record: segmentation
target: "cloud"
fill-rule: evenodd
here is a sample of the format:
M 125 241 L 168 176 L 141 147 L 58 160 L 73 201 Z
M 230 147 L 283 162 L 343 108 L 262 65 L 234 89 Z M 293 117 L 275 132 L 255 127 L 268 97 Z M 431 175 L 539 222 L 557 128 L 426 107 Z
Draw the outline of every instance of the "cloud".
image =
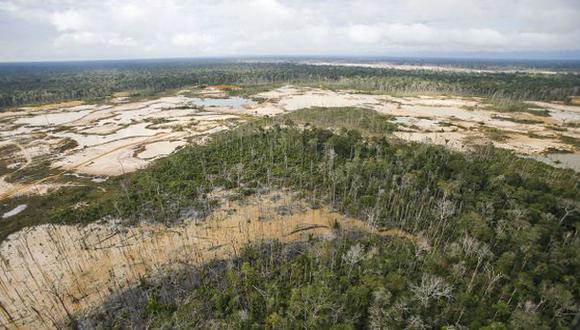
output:
M 576 0 L 526 0 L 514 1 L 490 0 L 254 0 L 0 0 L 0 31 L 19 31 L 17 40 L 11 33 L 0 33 L 0 42 L 11 46 L 0 48 L 0 60 L 5 59 L 108 58 L 152 56 L 156 57 L 292 54 L 411 55 L 416 56 L 446 52 L 478 53 L 533 52 L 580 52 L 580 3 Z M 21 49 L 30 49 L 25 55 Z M 35 47 L 41 43 L 47 47 Z
M 119 47 L 135 47 L 137 44 L 135 40 L 130 37 L 123 37 L 117 34 L 113 33 L 102 35 L 91 32 L 82 31 L 80 32 L 69 32 L 61 34 L 54 42 L 55 47 L 62 47 L 96 45 Z
M 0 11 L 3 11 L 11 13 L 15 13 L 18 9 L 18 8 L 14 3 L 8 2 L 0 2 Z
M 50 17 L 50 21 L 58 31 L 71 31 L 80 30 L 86 27 L 87 20 L 83 14 L 79 11 L 70 9 L 60 12 L 54 12 Z
M 174 45 L 181 47 L 190 47 L 195 46 L 206 45 L 212 42 L 213 38 L 209 35 L 205 34 L 189 33 L 179 33 L 174 35 L 171 40 Z
M 563 34 L 544 32 L 501 31 L 493 28 L 470 28 L 462 29 L 433 27 L 423 24 L 397 24 L 355 25 L 348 28 L 348 36 L 354 42 L 363 44 L 386 45 L 424 49 L 435 49 L 443 51 L 507 51 L 556 50 L 571 49 L 570 40 L 580 41 L 580 29 L 572 31 L 568 34 Z
M 125 3 L 118 5 L 114 5 L 110 6 L 113 17 L 118 21 L 126 23 L 134 23 L 140 20 L 145 17 L 145 9 L 141 8 L 136 4 L 130 3 Z
M 348 30 L 348 34 L 350 38 L 354 41 L 358 43 L 366 43 L 370 44 L 377 43 L 383 38 L 384 34 L 383 28 L 379 26 L 373 26 L 358 24 L 351 26 Z
M 285 20 L 293 18 L 295 15 L 294 9 L 283 4 L 279 1 L 275 0 L 251 0 L 241 4 L 241 6 L 247 6 L 247 11 L 254 13 L 254 17 L 258 17 L 261 19 L 266 19 Z M 239 9 L 240 5 L 239 3 L 233 7 Z

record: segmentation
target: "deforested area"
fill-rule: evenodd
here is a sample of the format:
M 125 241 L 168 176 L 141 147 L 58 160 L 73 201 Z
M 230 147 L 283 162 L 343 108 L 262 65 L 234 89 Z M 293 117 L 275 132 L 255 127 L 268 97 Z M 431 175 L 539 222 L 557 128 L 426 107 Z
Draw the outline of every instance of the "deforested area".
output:
M 21 107 L 1 113 L 0 162 L 1 235 L 0 320 L 6 328 L 310 328 L 569 328 L 578 325 L 578 224 L 580 219 L 578 159 L 580 132 L 580 108 L 570 102 L 521 100 L 490 96 L 390 94 L 384 90 L 346 89 L 302 79 L 289 86 L 275 83 L 194 85 L 145 96 L 131 92 L 115 93 L 102 100 L 87 100 Z
M 580 330 L 580 2 L 568 0 L 355 0 L 132 0 L 82 1 L 0 0 L 0 330 L 200 329 L 485 330 Z
M 351 232 L 337 223 L 331 237 L 311 235 L 304 244 L 284 246 L 268 241 L 247 247 L 238 257 L 201 266 L 185 265 L 166 277 L 149 279 L 111 299 L 95 314 L 84 315 L 79 322 L 85 326 L 104 323 L 108 326 L 139 327 L 145 324 L 161 327 L 233 327 L 314 328 L 335 325 L 357 328 L 426 326 L 435 328 L 456 324 L 472 327 L 491 326 L 549 328 L 571 326 L 577 309 L 575 275 L 578 264 L 567 262 L 575 259 L 579 249 L 576 237 L 578 182 L 577 174 L 554 169 L 528 160 L 516 160 L 510 155 L 492 148 L 463 156 L 434 146 L 397 146 L 382 140 L 367 140 L 351 131 L 333 133 L 323 130 L 296 131 L 292 128 L 272 128 L 267 131 L 232 137 L 214 146 L 233 156 L 234 168 L 228 170 L 224 160 L 192 159 L 192 151 L 185 150 L 139 181 L 137 191 L 146 196 L 153 187 L 159 187 L 167 199 L 152 198 L 163 206 L 178 200 L 175 194 L 170 173 L 204 173 L 203 178 L 218 173 L 232 173 L 226 181 L 210 184 L 236 190 L 242 195 L 257 194 L 280 186 L 301 191 L 310 208 L 329 207 L 371 225 L 377 233 Z M 381 232 L 396 229 L 418 239 L 401 236 L 380 236 Z M 430 168 L 428 174 L 418 168 Z M 270 221 L 257 218 L 248 221 Z M 530 176 L 521 175 L 523 168 Z
M 440 146 L 394 141 L 384 136 L 362 134 L 368 127 L 361 112 L 361 131 L 337 127 L 321 129 L 314 122 L 305 127 L 292 123 L 292 118 L 266 119 L 216 136 L 208 145 L 187 147 L 135 174 L 111 179 L 104 189 L 77 196 L 53 209 L 53 218 L 72 223 L 108 219 L 97 227 L 44 227 L 9 237 L 4 247 L 24 249 L 29 271 L 42 268 L 42 278 L 51 278 L 63 269 L 41 266 L 50 259 L 68 270 L 52 293 L 59 298 L 49 316 L 35 321 L 48 326 L 95 327 L 230 327 L 313 328 L 334 325 L 358 328 L 385 326 L 406 327 L 421 324 L 430 328 L 459 324 L 470 327 L 493 326 L 571 327 L 577 308 L 576 262 L 579 242 L 577 238 L 579 177 L 575 171 L 558 169 L 487 146 L 463 155 Z M 28 282 L 13 267 L 24 257 L 15 251 L 3 254 L 9 263 L 4 266 L 3 290 L 17 307 L 29 296 L 50 303 L 54 296 L 15 284 Z M 107 278 L 113 294 L 91 298 L 90 289 L 77 286 L 93 276 L 87 265 L 98 260 L 102 248 L 109 255 L 132 256 L 115 259 L 125 267 L 108 266 L 115 275 Z M 64 258 L 35 255 L 35 243 L 42 239 L 42 231 L 47 233 Z M 13 310 L 5 305 L 6 320 L 35 319 L 26 309 Z M 68 256 L 64 251 L 74 252 L 76 244 L 88 254 L 81 261 Z M 221 242 L 212 222 L 231 230 Z M 318 209 L 330 210 L 333 215 L 309 215 Z M 255 197 L 268 201 L 283 199 L 283 204 L 256 202 Z M 247 213 L 245 204 L 253 199 L 254 211 Z M 319 122 L 328 123 L 321 116 L 333 114 L 329 111 L 316 116 Z M 361 222 L 354 228 L 344 217 Z M 244 244 L 231 235 L 242 235 Z M 288 228 L 278 232 L 277 223 Z

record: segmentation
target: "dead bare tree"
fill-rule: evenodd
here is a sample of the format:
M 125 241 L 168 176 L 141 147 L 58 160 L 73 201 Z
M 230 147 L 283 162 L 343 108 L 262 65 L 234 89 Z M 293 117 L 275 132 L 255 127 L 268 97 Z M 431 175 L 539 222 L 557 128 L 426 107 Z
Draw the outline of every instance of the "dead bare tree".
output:
M 420 302 L 424 307 L 428 306 L 429 302 L 433 300 L 448 299 L 452 299 L 452 294 L 453 288 L 445 280 L 440 277 L 429 274 L 422 274 L 421 282 L 417 285 L 410 285 L 411 292 L 414 294 L 414 298 Z

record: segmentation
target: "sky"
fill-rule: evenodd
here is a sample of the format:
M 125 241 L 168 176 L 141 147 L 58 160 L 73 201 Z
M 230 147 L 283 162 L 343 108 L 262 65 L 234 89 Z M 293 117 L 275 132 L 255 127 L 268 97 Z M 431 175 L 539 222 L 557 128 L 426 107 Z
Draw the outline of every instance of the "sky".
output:
M 142 0 L 136 1 L 102 0 L 0 0 L 0 61 L 18 61 L 198 57 L 272 56 L 287 55 L 404 56 L 580 59 L 580 0 L 303 0 Z

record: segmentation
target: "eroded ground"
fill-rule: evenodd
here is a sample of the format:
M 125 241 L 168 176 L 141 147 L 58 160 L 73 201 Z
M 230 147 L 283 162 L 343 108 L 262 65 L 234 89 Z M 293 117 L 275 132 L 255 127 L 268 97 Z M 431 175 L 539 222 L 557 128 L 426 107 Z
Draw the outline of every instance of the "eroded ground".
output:
M 169 227 L 143 224 L 129 228 L 115 226 L 112 222 L 105 224 L 92 224 L 85 227 L 54 225 L 44 225 L 21 231 L 13 235 L 0 246 L 0 326 L 29 328 L 33 327 L 56 328 L 70 315 L 104 301 L 110 294 L 135 285 L 142 276 L 162 273 L 165 268 L 181 264 L 198 264 L 216 258 L 233 258 L 243 246 L 251 242 L 274 240 L 292 242 L 306 239 L 310 236 L 332 238 L 337 228 L 370 232 L 376 231 L 364 222 L 348 218 L 324 208 L 312 209 L 304 202 L 287 193 L 270 193 L 240 202 L 229 202 L 225 199 L 222 206 L 207 219 L 201 221 L 192 219 L 183 226 Z M 396 236 L 414 241 L 421 250 L 429 247 L 426 241 L 396 229 L 377 233 L 383 235 Z
M 531 112 L 499 112 L 494 110 L 494 106 L 483 102 L 480 98 L 434 97 L 427 96 L 413 97 L 395 97 L 383 95 L 360 94 L 355 91 L 333 91 L 317 89 L 286 87 L 256 95 L 268 100 L 267 104 L 275 105 L 282 111 L 291 111 L 312 107 L 363 107 L 392 116 L 399 128 L 395 135 L 405 140 L 446 145 L 454 149 L 464 151 L 474 144 L 492 143 L 498 147 L 510 149 L 520 154 L 531 155 L 552 152 L 573 152 L 577 149 L 571 144 L 562 141 L 562 136 L 574 139 L 580 138 L 580 107 L 542 102 L 529 102 Z
M 62 174 L 67 173 L 96 180 L 137 170 L 189 143 L 204 143 L 211 134 L 234 127 L 254 116 L 273 116 L 309 107 L 362 107 L 392 116 L 392 121 L 399 126 L 394 135 L 404 140 L 438 144 L 462 151 L 468 150 L 474 144 L 492 143 L 498 147 L 509 149 L 523 155 L 539 156 L 548 153 L 575 153 L 580 139 L 580 106 L 539 102 L 528 102 L 528 112 L 500 112 L 493 106 L 478 98 L 440 97 L 399 97 L 365 94 L 354 91 L 333 91 L 313 88 L 286 86 L 246 98 L 229 96 L 222 88 L 184 89 L 171 96 L 145 101 L 133 101 L 125 96 L 117 96 L 105 104 L 95 105 L 72 102 L 36 107 L 32 107 L 0 113 L 0 181 L 0 199 L 33 193 L 44 193 L 56 188 L 77 183 L 62 179 Z M 49 168 L 41 178 L 31 179 L 22 174 L 26 168 L 41 163 Z M 553 162 L 553 165 L 580 164 L 578 156 L 566 162 Z
M 69 184 L 61 179 L 63 173 L 70 172 L 80 176 L 97 179 L 131 172 L 143 168 L 156 159 L 167 155 L 190 142 L 203 142 L 207 135 L 231 128 L 245 121 L 242 113 L 236 115 L 223 112 L 252 104 L 250 100 L 213 99 L 209 102 L 203 99 L 181 96 L 165 97 L 150 101 L 123 103 L 123 99 L 116 98 L 108 105 L 77 105 L 49 110 L 34 108 L 25 108 L 15 111 L 0 113 L 0 147 L 3 151 L 0 160 L 7 170 L 0 177 L 0 199 L 30 193 L 44 193 L 53 188 Z M 48 164 L 45 177 L 28 181 L 26 176 L 15 178 L 15 174 L 23 173 L 30 164 Z
M 535 102 L 530 104 L 529 112 L 500 112 L 479 98 L 433 97 L 398 97 L 364 94 L 354 91 L 337 91 L 287 86 L 247 98 L 231 97 L 220 88 L 185 89 L 172 96 L 144 101 L 132 101 L 128 96 L 118 95 L 105 104 L 94 105 L 77 102 L 18 109 L 0 113 L 0 199 L 26 194 L 43 194 L 63 186 L 83 184 L 78 178 L 100 182 L 108 177 L 138 170 L 190 143 L 204 143 L 214 133 L 233 128 L 254 117 L 273 116 L 310 107 L 362 107 L 388 115 L 398 128 L 394 135 L 405 140 L 439 144 L 458 150 L 467 150 L 474 144 L 491 143 L 523 155 L 539 158 L 549 152 L 569 152 L 566 158 L 551 157 L 553 162 L 579 164 L 577 142 L 580 137 L 580 106 Z M 254 197 L 244 203 L 223 201 L 221 208 L 203 221 L 192 219 L 177 227 L 142 224 L 129 228 L 120 227 L 111 222 L 82 227 L 45 225 L 22 230 L 10 236 L 0 247 L 0 327 L 54 327 L 72 314 L 101 302 L 114 292 L 135 284 L 143 276 L 157 273 L 180 263 L 200 263 L 215 258 L 233 257 L 245 243 L 275 239 L 291 243 L 310 235 L 329 237 L 334 235 L 334 225 L 338 220 L 341 228 L 375 231 L 365 223 L 336 214 L 327 209 L 313 209 L 285 192 Z M 412 240 L 424 249 L 427 242 L 394 229 L 383 233 Z M 26 203 L 3 210 L 2 219 L 27 211 Z

